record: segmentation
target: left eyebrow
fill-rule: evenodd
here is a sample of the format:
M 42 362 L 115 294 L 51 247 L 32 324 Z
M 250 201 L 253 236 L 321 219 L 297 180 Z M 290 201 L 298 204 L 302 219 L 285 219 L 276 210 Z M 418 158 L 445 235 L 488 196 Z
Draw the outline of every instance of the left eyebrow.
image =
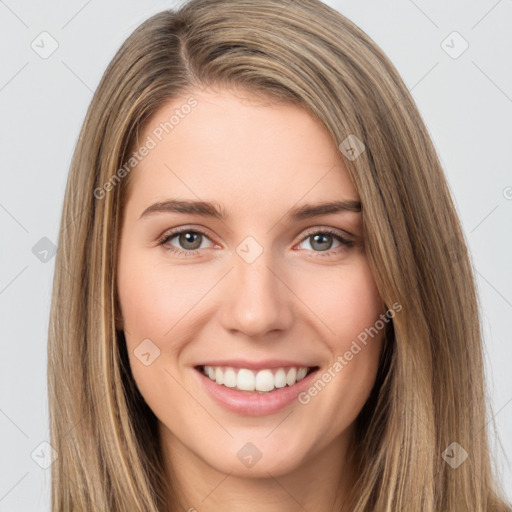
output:
M 155 213 L 178 213 L 198 215 L 200 216 L 217 218 L 224 221 L 228 216 L 224 209 L 220 208 L 215 204 L 211 202 L 183 200 L 167 200 L 152 204 L 143 211 L 140 218 Z M 362 208 L 360 201 L 348 200 L 301 205 L 290 209 L 285 217 L 295 220 L 300 220 L 328 214 L 347 212 L 361 212 Z
M 347 201 L 336 201 L 313 204 L 308 204 L 293 208 L 288 212 L 287 216 L 295 220 L 302 220 L 304 219 L 327 214 L 341 213 L 346 211 L 353 212 L 361 212 L 362 208 L 360 201 L 345 200 Z

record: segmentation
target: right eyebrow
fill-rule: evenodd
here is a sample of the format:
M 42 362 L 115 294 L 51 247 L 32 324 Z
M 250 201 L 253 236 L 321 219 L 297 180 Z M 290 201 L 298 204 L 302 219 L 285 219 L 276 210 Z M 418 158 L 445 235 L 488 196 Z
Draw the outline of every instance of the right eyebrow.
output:
M 178 200 L 167 200 L 152 204 L 144 210 L 139 218 L 156 213 L 174 213 L 193 214 L 208 217 L 213 217 L 222 220 L 227 218 L 226 212 L 224 210 L 213 203 L 202 201 Z

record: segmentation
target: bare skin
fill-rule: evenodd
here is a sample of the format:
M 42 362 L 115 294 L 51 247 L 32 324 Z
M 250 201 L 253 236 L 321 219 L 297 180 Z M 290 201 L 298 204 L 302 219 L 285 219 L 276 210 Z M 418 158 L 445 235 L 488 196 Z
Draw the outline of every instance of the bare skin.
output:
M 349 351 L 355 338 L 367 327 L 373 326 L 385 309 L 378 292 L 364 250 L 361 212 L 346 210 L 298 220 L 286 217 L 293 207 L 331 201 L 360 201 L 338 150 L 323 126 L 298 106 L 264 103 L 240 92 L 208 89 L 190 92 L 199 104 L 134 168 L 124 211 L 117 276 L 121 314 L 133 376 L 146 402 L 158 418 L 161 443 L 169 474 L 172 467 L 185 510 L 209 511 L 330 511 L 340 507 L 355 475 L 348 459 L 354 433 L 354 422 L 374 384 L 384 333 L 380 331 L 306 404 L 296 400 L 275 413 L 258 416 L 238 414 L 216 402 L 203 385 L 203 377 L 195 366 L 207 360 L 243 359 L 253 361 L 284 359 L 319 367 L 318 376 L 332 368 L 337 357 Z M 154 212 L 140 217 L 150 205 L 170 199 L 213 201 L 229 215 L 225 220 L 190 213 Z M 184 95 L 165 106 L 146 124 L 141 142 L 190 97 Z M 243 463 L 236 453 L 250 441 L 262 455 L 252 468 Z M 143 364 L 134 351 L 146 339 L 151 340 L 148 350 L 161 351 L 150 365 Z M 236 251 L 241 246 L 262 253 L 250 263 Z M 174 235 L 159 246 L 159 241 L 177 227 L 186 227 L 188 235 Z M 250 235 L 252 245 L 244 245 Z

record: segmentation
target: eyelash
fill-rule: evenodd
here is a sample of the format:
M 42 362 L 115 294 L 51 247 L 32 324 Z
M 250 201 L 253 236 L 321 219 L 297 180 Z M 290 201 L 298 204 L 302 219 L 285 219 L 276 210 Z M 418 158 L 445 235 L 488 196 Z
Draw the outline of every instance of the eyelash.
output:
M 202 249 L 190 250 L 184 250 L 171 246 L 165 246 L 169 241 L 178 235 L 184 233 L 192 233 L 199 234 L 207 238 L 209 238 L 205 232 L 197 229 L 186 228 L 179 228 L 169 233 L 164 234 L 158 241 L 158 245 L 175 254 L 186 257 L 193 256 L 199 253 Z M 315 257 L 320 256 L 320 257 L 327 256 L 340 251 L 354 246 L 354 242 L 345 238 L 335 231 L 330 228 L 324 228 L 322 229 L 317 229 L 307 230 L 305 236 L 300 240 L 299 245 L 311 237 L 318 234 L 326 234 L 331 235 L 339 241 L 341 245 L 336 249 L 324 251 L 312 251 L 316 253 Z

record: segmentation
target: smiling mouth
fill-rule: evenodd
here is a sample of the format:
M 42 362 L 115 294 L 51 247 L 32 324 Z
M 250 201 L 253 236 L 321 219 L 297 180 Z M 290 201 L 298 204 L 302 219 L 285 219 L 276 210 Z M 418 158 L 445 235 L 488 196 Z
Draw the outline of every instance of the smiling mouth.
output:
M 306 367 L 293 366 L 255 370 L 225 366 L 213 366 L 199 365 L 194 368 L 202 373 L 211 380 L 220 385 L 237 391 L 254 394 L 266 394 L 287 387 L 291 387 L 311 373 L 318 370 L 319 366 Z

